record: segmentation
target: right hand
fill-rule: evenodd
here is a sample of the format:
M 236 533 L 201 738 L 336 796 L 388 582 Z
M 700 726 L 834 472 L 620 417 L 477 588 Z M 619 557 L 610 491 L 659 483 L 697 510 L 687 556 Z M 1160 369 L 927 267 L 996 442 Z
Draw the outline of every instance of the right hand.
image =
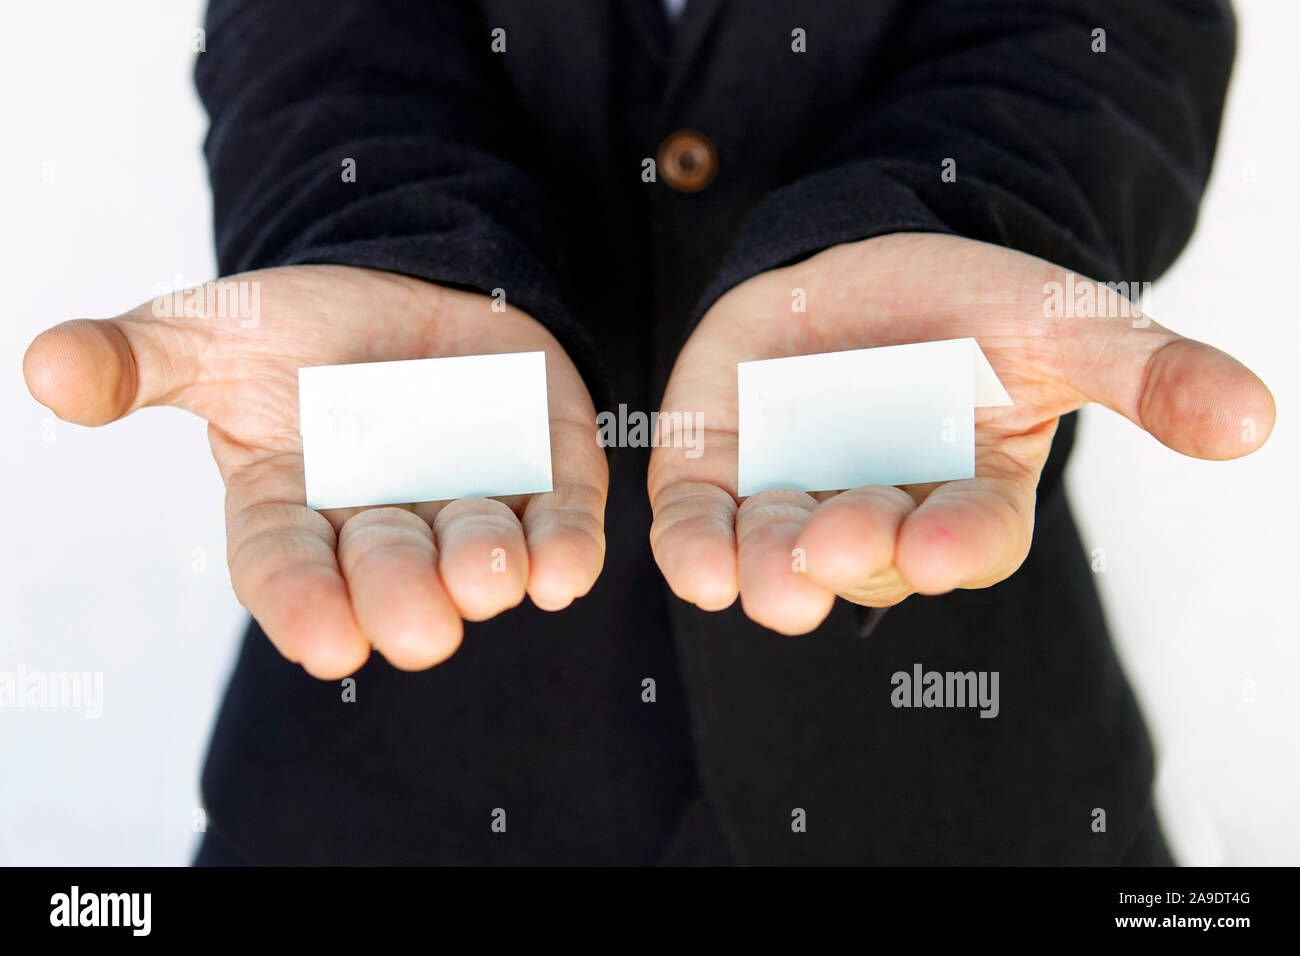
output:
M 1050 317 L 1043 303 L 1048 283 L 1094 285 L 1094 301 L 1108 308 L 1105 288 L 1049 262 L 1003 247 L 954 236 L 898 233 L 832 247 L 800 262 L 755 275 L 719 297 L 687 340 L 667 384 L 663 410 L 693 412 L 709 425 L 695 438 L 704 455 L 692 458 L 664 442 L 651 453 L 648 486 L 655 517 L 651 537 L 655 557 L 674 593 L 708 611 L 729 607 L 739 594 L 745 614 L 763 626 L 788 635 L 809 633 L 828 617 L 837 596 L 862 606 L 892 606 L 912 595 L 988 587 L 1012 575 L 1027 557 L 1033 534 L 1037 488 L 1059 418 L 1092 400 L 1107 405 L 1179 452 L 1210 461 L 1249 455 L 1267 440 L 1275 419 L 1274 399 L 1261 381 L 1241 363 L 1208 345 L 1183 338 L 1149 320 Z M 739 417 L 736 368 L 739 362 L 974 336 L 1016 404 L 975 410 L 975 478 L 919 485 L 865 486 L 840 492 L 764 491 L 741 500 L 737 492 Z M 793 312 L 791 292 L 804 291 L 807 311 Z M 794 553 L 803 552 L 805 567 L 795 567 Z M 1206 501 L 1207 510 L 1231 503 Z
M 535 320 L 514 308 L 493 313 L 490 298 L 386 272 L 337 266 L 295 266 L 236 275 L 220 282 L 260 282 L 260 321 L 246 329 L 238 316 L 158 317 L 149 302 L 115 319 L 67 321 L 38 335 L 24 357 L 24 375 L 34 397 L 64 420 L 83 425 L 103 425 L 146 405 L 174 405 L 207 420 L 211 446 L 226 487 L 227 549 L 233 588 L 281 653 L 321 679 L 338 679 L 360 668 L 374 645 L 396 668 L 425 669 L 451 656 L 462 639 L 462 620 L 482 621 L 520 603 L 526 594 L 543 610 L 559 610 L 591 589 L 604 560 L 603 516 L 608 483 L 606 459 L 598 443 L 593 403 L 576 369 L 557 341 Z M 317 512 L 305 508 L 303 462 L 297 410 L 297 369 L 305 366 L 539 350 L 546 352 L 554 491 L 508 499 L 478 499 Z M 492 554 L 503 548 L 505 571 Z

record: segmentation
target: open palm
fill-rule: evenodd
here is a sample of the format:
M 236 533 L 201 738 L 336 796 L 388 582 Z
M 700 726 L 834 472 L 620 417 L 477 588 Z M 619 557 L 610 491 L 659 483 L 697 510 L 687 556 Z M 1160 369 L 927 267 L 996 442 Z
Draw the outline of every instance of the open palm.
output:
M 30 345 L 23 367 L 32 395 L 67 421 L 99 426 L 147 405 L 170 404 L 207 419 L 211 445 L 227 489 L 228 556 L 234 590 L 284 656 L 324 679 L 355 672 L 375 646 L 393 665 L 412 670 L 431 666 L 453 653 L 462 638 L 462 620 L 484 620 L 530 597 L 542 609 L 560 609 L 590 589 L 604 561 L 603 511 L 607 485 L 606 461 L 597 443 L 593 404 L 572 362 L 548 331 L 520 310 L 492 311 L 492 299 L 388 273 L 332 266 L 300 266 L 243 274 L 222 282 L 258 283 L 261 315 L 255 325 L 235 314 L 159 318 L 150 303 L 112 320 L 67 322 L 43 333 Z M 545 350 L 555 490 L 530 496 L 317 512 L 306 509 L 297 404 L 297 368 L 317 365 Z
M 653 452 L 648 483 L 654 514 L 652 545 L 658 563 L 675 594 L 709 611 L 728 607 L 738 595 L 752 620 L 785 634 L 807 633 L 827 616 L 836 595 L 863 605 L 888 606 L 910 595 L 989 586 L 1011 575 L 1026 558 L 1032 536 L 1036 487 L 1059 417 L 1092 400 L 1119 412 L 1179 452 L 1205 459 L 1235 459 L 1265 442 L 1275 417 L 1271 393 L 1248 369 L 1220 351 L 1177 335 L 1122 308 L 1110 289 L 1094 286 L 1100 310 L 1088 317 L 1052 317 L 1044 306 L 1046 284 L 1067 281 L 1066 270 L 1012 250 L 946 235 L 898 234 L 835 247 L 795 265 L 763 273 L 734 288 L 714 304 L 687 342 L 669 379 L 663 409 L 703 416 L 702 454 L 692 459 L 667 443 Z M 770 491 L 737 500 L 737 362 L 970 336 L 977 339 L 1015 405 L 976 410 L 976 478 L 922 486 L 861 488 L 816 495 L 791 490 Z M 802 296 L 807 311 L 791 309 Z

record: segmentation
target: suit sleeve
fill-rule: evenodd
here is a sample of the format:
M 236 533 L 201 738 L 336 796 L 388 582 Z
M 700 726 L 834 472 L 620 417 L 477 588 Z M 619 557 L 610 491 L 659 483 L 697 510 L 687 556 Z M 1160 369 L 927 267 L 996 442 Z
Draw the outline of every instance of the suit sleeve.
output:
M 1211 165 L 1234 51 L 1235 25 L 1227 0 L 914 0 L 886 43 L 890 59 L 824 155 L 804 177 L 768 195 L 749 213 L 696 311 L 700 316 L 723 292 L 751 276 L 805 257 L 833 245 L 901 231 L 950 233 L 1015 248 L 1105 281 L 1152 281 L 1171 264 L 1190 236 Z M 955 160 L 956 181 L 945 181 L 941 173 L 945 159 Z
M 206 51 L 198 56 L 194 79 L 211 121 L 205 150 L 210 172 L 218 263 L 221 274 L 292 264 L 339 264 L 392 271 L 445 285 L 489 293 L 496 289 L 547 327 L 564 346 L 597 397 L 601 377 L 590 341 L 569 310 L 561 283 L 565 264 L 548 225 L 555 215 L 526 162 L 527 128 L 493 58 L 490 32 L 468 4 L 447 0 L 211 0 L 206 20 Z

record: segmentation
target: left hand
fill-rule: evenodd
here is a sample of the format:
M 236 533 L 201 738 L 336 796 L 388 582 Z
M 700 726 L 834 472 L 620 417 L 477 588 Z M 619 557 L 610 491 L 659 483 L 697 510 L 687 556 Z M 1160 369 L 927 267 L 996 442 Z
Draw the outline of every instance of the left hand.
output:
M 560 343 L 535 319 L 512 306 L 498 314 L 486 296 L 373 269 L 299 264 L 220 279 L 228 288 L 258 289 L 258 319 L 249 327 L 197 294 L 193 315 L 160 314 L 158 299 L 110 320 L 73 320 L 43 332 L 30 346 L 23 365 L 32 395 L 65 420 L 87 425 L 104 425 L 144 406 L 169 404 L 205 418 L 213 453 L 226 486 L 227 550 L 233 588 L 281 654 L 318 678 L 336 680 L 358 670 L 376 647 L 394 667 L 418 671 L 442 662 L 461 645 L 464 620 L 483 621 L 519 604 L 527 594 L 543 610 L 559 610 L 590 590 L 603 564 L 607 464 L 597 441 L 594 410 L 586 387 Z M 299 367 L 520 351 L 545 351 L 554 490 L 539 494 L 321 511 L 306 508 L 298 403 Z
M 707 610 L 725 609 L 739 594 L 745 613 L 756 622 L 787 635 L 811 632 L 828 615 L 836 595 L 862 605 L 888 606 L 911 595 L 990 586 L 1010 576 L 1026 558 L 1033 533 L 1036 488 L 1059 417 L 1093 400 L 1114 409 L 1180 453 L 1203 459 L 1225 460 L 1251 453 L 1266 441 L 1276 416 L 1272 395 L 1255 375 L 1228 355 L 1140 318 L 1053 318 L 1044 307 L 1044 284 L 1066 281 L 1066 269 L 1010 249 L 945 235 L 897 234 L 834 247 L 797 264 L 755 276 L 718 299 L 686 342 L 667 385 L 662 409 L 702 414 L 701 456 L 687 459 L 681 448 L 659 447 L 653 451 L 647 484 L 655 517 L 650 539 L 658 564 L 676 595 Z M 1014 401 L 1014 406 L 976 410 L 976 478 L 921 486 L 875 486 L 815 495 L 784 489 L 737 500 L 737 363 L 752 360 L 974 336 Z M 792 311 L 792 292 L 800 288 L 806 295 L 806 312 Z M 1098 305 L 1120 302 L 1106 287 L 1098 286 Z M 803 548 L 807 573 L 794 570 L 793 549 Z

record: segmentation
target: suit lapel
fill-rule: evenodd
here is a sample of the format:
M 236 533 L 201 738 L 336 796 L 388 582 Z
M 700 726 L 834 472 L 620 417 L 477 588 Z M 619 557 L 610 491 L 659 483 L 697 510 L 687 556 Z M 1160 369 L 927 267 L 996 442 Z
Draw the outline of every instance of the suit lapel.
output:
M 662 7 L 661 0 L 620 0 L 621 4 L 637 38 L 660 68 L 666 67 L 670 55 L 673 31 Z
M 663 106 L 666 111 L 671 111 L 677 99 L 683 92 L 694 61 L 701 53 L 711 32 L 715 26 L 719 15 L 726 4 L 726 0 L 687 0 L 687 4 L 673 35 Z

